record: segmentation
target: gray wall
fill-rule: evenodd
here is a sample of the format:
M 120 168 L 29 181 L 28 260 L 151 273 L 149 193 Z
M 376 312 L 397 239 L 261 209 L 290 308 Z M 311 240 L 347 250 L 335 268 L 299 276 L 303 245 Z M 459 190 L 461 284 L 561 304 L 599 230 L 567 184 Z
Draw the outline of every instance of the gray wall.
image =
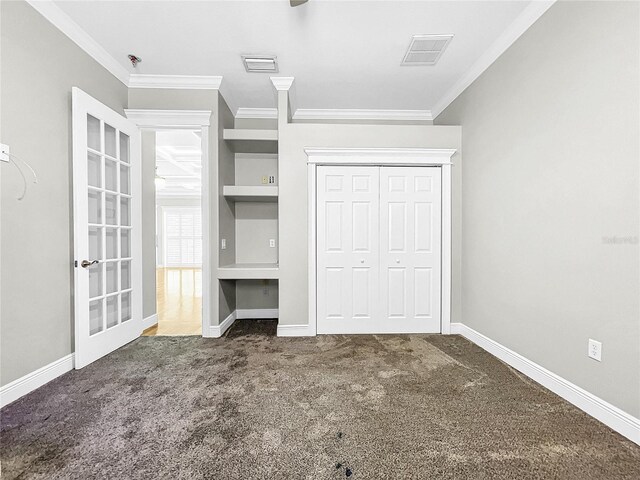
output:
M 157 313 L 156 284 L 156 216 L 155 211 L 156 203 L 155 194 L 156 136 L 155 131 L 143 130 L 141 134 L 142 178 L 142 239 L 143 247 L 142 251 L 143 277 L 143 319 Z
M 435 120 L 438 124 L 462 124 L 465 166 L 462 187 L 462 319 L 465 324 L 635 416 L 640 418 L 639 193 L 639 104 L 639 3 L 587 2 L 558 2 Z M 602 363 L 586 357 L 589 337 L 603 342 Z M 610 243 L 610 237 L 633 237 L 630 243 Z
M 436 126 L 364 125 L 285 123 L 281 121 L 279 127 L 279 259 L 279 323 L 285 325 L 308 324 L 308 222 L 307 157 L 304 151 L 305 147 L 385 147 L 460 148 L 461 134 L 460 128 L 455 126 Z M 452 159 L 454 163 L 452 174 L 452 234 L 453 238 L 452 251 L 453 260 L 452 283 L 452 321 L 460 321 L 460 244 L 461 230 L 460 199 L 461 155 L 457 152 Z M 281 98 L 279 109 L 285 111 Z
M 10 145 L 12 152 L 31 164 L 38 173 L 39 183 L 31 186 L 24 201 L 15 200 L 22 190 L 22 181 L 14 166 L 1 164 L 1 226 L 0 254 L 1 272 L 0 339 L 1 356 L 0 383 L 3 385 L 73 352 L 72 288 L 73 268 L 71 162 L 71 87 L 76 86 L 122 114 L 127 104 L 127 88 L 25 2 L 4 2 L 0 3 L 1 15 L 1 141 Z

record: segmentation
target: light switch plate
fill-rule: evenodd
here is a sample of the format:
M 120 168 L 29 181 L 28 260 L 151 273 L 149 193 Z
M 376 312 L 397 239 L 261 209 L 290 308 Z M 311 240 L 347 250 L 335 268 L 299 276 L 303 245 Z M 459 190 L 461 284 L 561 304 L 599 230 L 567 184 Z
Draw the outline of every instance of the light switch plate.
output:
M 221 249 L 224 250 L 226 249 L 226 239 L 222 238 L 224 239 L 221 239 Z
M 7 162 L 11 161 L 10 160 L 9 156 L 10 152 L 10 148 L 9 145 L 4 144 L 0 144 L 0 161 Z

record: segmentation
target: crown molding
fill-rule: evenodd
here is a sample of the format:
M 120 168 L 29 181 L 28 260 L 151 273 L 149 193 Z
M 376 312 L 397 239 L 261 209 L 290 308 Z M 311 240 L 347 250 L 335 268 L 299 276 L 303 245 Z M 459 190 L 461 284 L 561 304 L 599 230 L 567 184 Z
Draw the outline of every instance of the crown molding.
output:
M 276 90 L 281 91 L 288 91 L 292 86 L 294 81 L 294 77 L 269 77 L 274 86 Z
M 237 119 L 277 119 L 277 115 L 278 113 L 277 108 L 251 108 L 241 107 L 237 109 L 235 117 Z
M 433 117 L 430 110 L 412 110 L 358 109 L 298 109 L 293 116 L 293 120 L 359 120 L 398 121 L 431 121 Z
M 221 76 L 206 76 L 184 75 L 165 75 L 143 74 L 131 74 L 129 77 L 128 86 L 131 88 L 146 88 L 169 89 L 192 89 L 219 90 L 223 77 Z
M 143 109 L 125 109 L 124 111 L 127 118 L 137 125 L 138 127 L 145 128 L 172 127 L 201 127 L 210 125 L 211 111 L 199 110 L 165 110 Z
M 101 46 L 84 30 L 51 0 L 27 0 L 28 3 L 46 19 L 68 37 L 97 62 L 124 84 L 128 86 L 129 78 L 129 71 Z
M 540 0 L 536 1 L 532 1 L 512 23 L 466 72 L 445 94 L 436 104 L 432 110 L 434 118 L 438 116 L 468 87 L 492 64 L 529 28 L 557 1 L 555 0 Z

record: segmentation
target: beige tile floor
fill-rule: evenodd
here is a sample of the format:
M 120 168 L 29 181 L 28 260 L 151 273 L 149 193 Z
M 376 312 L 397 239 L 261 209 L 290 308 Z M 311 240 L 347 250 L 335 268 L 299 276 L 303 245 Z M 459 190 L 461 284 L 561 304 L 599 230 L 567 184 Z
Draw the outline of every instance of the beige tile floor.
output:
M 158 324 L 146 330 L 142 335 L 149 336 L 202 335 L 201 319 L 202 299 L 202 270 L 198 268 L 157 268 L 156 276 Z

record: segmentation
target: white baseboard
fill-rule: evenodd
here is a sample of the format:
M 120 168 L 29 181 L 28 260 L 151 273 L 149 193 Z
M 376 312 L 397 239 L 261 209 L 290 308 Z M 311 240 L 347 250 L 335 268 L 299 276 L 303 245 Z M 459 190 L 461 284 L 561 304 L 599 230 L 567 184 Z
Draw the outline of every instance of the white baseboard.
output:
M 640 444 L 640 419 L 636 418 L 576 385 L 480 333 L 460 323 L 451 323 L 451 333 L 458 333 L 522 373 L 534 380 L 577 407 L 635 443 Z
M 142 321 L 143 327 L 142 325 L 143 331 L 157 324 L 158 322 L 158 318 L 157 314 L 153 314 L 143 319 Z
M 0 408 L 1 408 L 17 400 L 23 396 L 42 386 L 60 376 L 70 371 L 74 368 L 74 354 L 69 354 L 16 380 L 0 388 Z
M 209 332 L 203 332 L 203 337 L 218 338 L 222 336 L 234 322 L 236 319 L 236 312 L 234 311 L 223 321 L 219 325 L 215 326 L 209 326 Z
M 276 307 L 275 309 L 236 309 L 236 319 L 268 319 L 279 318 L 279 311 Z
M 280 323 L 277 327 L 277 337 L 301 337 L 316 336 L 315 332 L 310 324 L 294 325 L 280 325 Z

